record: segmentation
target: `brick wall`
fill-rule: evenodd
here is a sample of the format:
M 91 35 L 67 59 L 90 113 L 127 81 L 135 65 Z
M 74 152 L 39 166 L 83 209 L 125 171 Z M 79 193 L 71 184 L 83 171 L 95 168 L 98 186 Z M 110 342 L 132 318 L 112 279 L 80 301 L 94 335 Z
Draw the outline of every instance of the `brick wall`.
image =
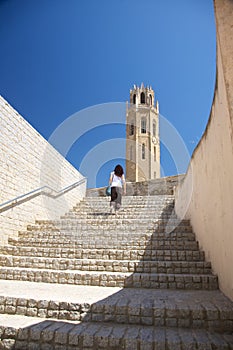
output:
M 0 178 L 0 204 L 35 189 L 46 185 L 58 191 L 82 179 L 84 177 L 62 156 L 20 115 L 0 96 Z M 14 207 L 0 213 L 0 244 L 6 243 L 8 236 L 15 236 L 19 230 L 25 229 L 26 225 L 32 223 L 37 219 L 52 219 L 57 218 L 75 205 L 79 200 L 85 196 L 86 188 L 85 183 L 55 199 L 44 195 L 41 195 Z

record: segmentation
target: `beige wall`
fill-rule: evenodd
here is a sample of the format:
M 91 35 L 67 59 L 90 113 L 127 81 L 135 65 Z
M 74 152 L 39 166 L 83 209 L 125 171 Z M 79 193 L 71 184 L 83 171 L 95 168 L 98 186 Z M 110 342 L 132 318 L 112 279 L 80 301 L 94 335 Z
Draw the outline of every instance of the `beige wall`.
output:
M 58 191 L 82 179 L 82 175 L 68 162 L 21 116 L 0 96 L 0 152 L 1 156 L 0 161 L 0 204 L 40 187 L 46 185 Z M 0 244 L 7 242 L 7 236 L 16 236 L 19 230 L 25 229 L 26 225 L 32 223 L 37 219 L 52 219 L 57 218 L 75 205 L 79 200 L 85 196 L 86 188 L 85 183 L 80 186 L 55 199 L 45 196 L 39 196 L 31 200 L 0 213 Z
M 184 181 L 178 188 L 176 194 L 176 211 L 179 216 L 189 218 L 201 247 L 206 252 L 206 259 L 211 261 L 214 272 L 218 274 L 220 289 L 233 300 L 233 134 L 232 136 L 233 129 L 232 125 L 233 115 L 233 28 L 232 24 L 233 14 L 233 0 L 215 0 L 215 7 L 217 34 L 217 75 L 215 95 L 210 117 L 207 127 L 203 136 L 192 157 L 190 165 Z

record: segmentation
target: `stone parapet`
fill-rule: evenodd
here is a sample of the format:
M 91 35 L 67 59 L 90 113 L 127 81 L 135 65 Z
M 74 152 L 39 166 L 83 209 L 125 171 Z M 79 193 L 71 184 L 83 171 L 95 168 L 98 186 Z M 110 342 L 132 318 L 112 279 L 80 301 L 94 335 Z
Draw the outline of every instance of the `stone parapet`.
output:
M 141 182 L 126 182 L 126 196 L 139 196 L 162 195 L 172 195 L 176 186 L 183 180 L 184 176 L 183 174 L 181 175 L 171 176 L 158 179 L 145 181 Z M 87 191 L 87 196 L 94 197 L 101 197 L 105 196 L 106 187 L 101 187 L 103 188 L 89 189 Z

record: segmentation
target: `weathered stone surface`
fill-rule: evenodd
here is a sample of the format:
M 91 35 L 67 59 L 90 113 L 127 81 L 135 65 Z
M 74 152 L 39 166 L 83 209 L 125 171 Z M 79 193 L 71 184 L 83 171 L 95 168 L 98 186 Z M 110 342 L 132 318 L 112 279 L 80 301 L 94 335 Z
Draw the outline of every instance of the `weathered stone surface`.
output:
M 105 214 L 109 209 L 106 198 L 87 198 L 63 218 L 55 222 L 37 221 L 27 232 L 21 233 L 18 240 L 11 240 L 11 245 L 0 248 L 0 263 L 4 265 L 0 272 L 0 279 L 5 280 L 24 281 L 34 286 L 52 286 L 47 293 L 36 298 L 32 290 L 28 297 L 23 297 L 23 293 L 15 297 L 14 293 L 0 296 L 0 326 L 2 316 L 36 318 L 37 322 L 29 327 L 4 327 L 4 321 L 0 333 L 2 339 L 17 340 L 16 348 L 34 349 L 105 349 L 109 350 L 122 349 L 182 349 L 184 345 L 191 349 L 204 348 L 210 333 L 214 345 L 228 346 L 233 339 L 224 336 L 231 331 L 233 324 L 233 304 L 219 292 L 217 277 L 212 274 L 210 263 L 205 261 L 204 253 L 200 251 L 189 221 L 185 220 L 179 222 L 172 212 L 173 196 L 143 198 L 139 196 L 133 199 L 127 196 L 128 203 L 116 217 Z M 71 299 L 67 286 L 90 288 L 81 301 L 77 293 Z M 99 288 L 98 302 L 89 302 L 91 288 Z M 104 299 L 101 294 L 101 290 L 110 288 L 114 291 Z M 63 293 L 56 297 L 56 289 L 61 286 Z M 166 225 L 170 213 L 172 217 L 170 224 Z M 198 330 L 194 335 L 189 329 Z M 164 206 L 167 211 L 162 218 Z

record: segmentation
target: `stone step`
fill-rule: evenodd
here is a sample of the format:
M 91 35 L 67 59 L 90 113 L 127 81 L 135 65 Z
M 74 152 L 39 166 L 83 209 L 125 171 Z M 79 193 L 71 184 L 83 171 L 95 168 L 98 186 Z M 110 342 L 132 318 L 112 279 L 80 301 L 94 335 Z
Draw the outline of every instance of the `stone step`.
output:
M 145 201 L 139 201 L 129 200 L 127 201 L 123 199 L 122 202 L 122 207 L 127 208 L 129 207 L 133 209 L 136 208 L 140 208 L 149 207 L 147 208 L 154 207 L 160 207 L 165 210 L 169 209 L 173 209 L 174 205 L 174 201 L 173 200 L 163 201 L 162 200 L 158 201 Z M 109 200 L 103 201 L 84 201 L 79 203 L 73 207 L 74 211 L 76 209 L 82 208 L 95 207 L 105 207 L 109 206 L 110 202 L 110 198 Z
M 10 315 L 3 315 L 0 317 L 1 337 L 0 349 L 13 349 L 17 350 L 28 349 L 43 349 L 56 350 L 60 349 L 77 350 L 97 350 L 101 349 L 112 350 L 120 349 L 125 350 L 149 350 L 154 349 L 158 350 L 191 349 L 197 349 L 212 350 L 216 349 L 227 350 L 232 349 L 233 335 L 227 334 L 220 334 L 199 329 L 194 330 L 179 328 L 176 329 L 172 328 L 132 325 L 123 325 L 111 323 L 73 322 L 51 320 Z
M 150 219 L 155 221 L 160 220 L 166 221 L 171 220 L 178 220 L 175 216 L 170 213 L 163 213 L 159 211 L 152 211 L 147 209 L 143 210 L 134 211 L 124 210 L 121 209 L 117 211 L 117 216 L 114 216 L 116 212 L 110 213 L 110 205 L 109 207 L 96 210 L 93 209 L 76 211 L 69 212 L 61 216 L 60 220 L 65 220 L 70 218 L 73 219 L 78 219 L 83 217 L 84 215 L 85 219 L 88 219 L 96 219 L 94 220 L 101 219 L 112 219 L 117 218 L 118 220 L 121 219 L 130 219 L 134 220 L 139 218 Z
M 174 200 L 174 196 L 172 195 L 157 195 L 153 196 L 124 196 L 122 197 L 122 201 L 126 202 L 130 202 L 133 201 L 133 203 L 144 202 L 160 202 L 158 201 L 165 202 L 173 202 Z M 86 202 L 96 202 L 100 203 L 102 202 L 106 202 L 110 200 L 109 197 L 95 197 L 87 196 L 79 203 Z
M 204 261 L 205 257 L 203 251 L 195 250 L 165 250 L 143 249 L 139 250 L 111 249 L 107 248 L 97 249 L 90 249 L 60 248 L 31 247 L 17 246 L 6 246 L 4 247 L 0 247 L 0 254 L 6 255 L 19 256 L 45 257 L 56 258 L 86 259 L 125 260 L 139 260 L 178 261 Z
M 122 199 L 122 203 L 125 204 L 137 205 L 138 204 L 163 204 L 164 206 L 173 204 L 174 202 L 174 196 L 167 197 L 153 196 L 152 197 L 146 196 L 139 198 L 138 198 L 134 196 L 126 196 L 128 197 L 123 196 Z M 86 197 L 81 201 L 76 204 L 76 207 L 87 204 L 93 203 L 100 204 L 109 203 L 111 199 L 110 200 L 110 196 L 108 197 L 103 198 L 90 197 Z
M 144 288 L 165 289 L 173 289 L 196 290 L 214 290 L 218 289 L 218 281 L 217 276 L 207 274 L 203 275 L 187 274 L 167 274 L 145 273 L 131 273 L 100 271 L 84 271 L 64 270 L 66 271 L 25 268 L 11 268 L 3 267 L 0 271 L 0 279 L 7 280 L 15 280 L 37 282 L 69 284 L 84 285 L 110 287 Z
M 56 240 L 44 237 L 42 238 L 28 238 L 30 237 L 17 239 L 11 238 L 8 241 L 10 245 L 18 246 L 33 247 L 48 247 L 57 248 L 61 247 L 71 248 L 100 249 L 106 247 L 110 249 L 129 249 L 133 250 L 142 249 L 154 249 L 159 250 L 163 249 L 188 250 L 199 250 L 198 242 L 194 241 L 173 240 L 157 239 L 143 240 L 127 239 L 123 236 L 121 240 L 113 237 L 106 239 L 107 238 L 87 237 L 81 238 L 80 236 L 76 236 L 76 237 L 72 239 L 60 238 Z
M 126 242 L 131 240 L 136 241 L 140 240 L 143 241 L 163 240 L 176 241 L 195 241 L 195 235 L 191 232 L 175 232 L 167 233 L 161 232 L 151 233 L 143 231 L 141 233 L 137 232 L 127 232 L 127 231 L 123 233 L 115 230 L 99 230 L 94 232 L 92 231 L 84 231 L 84 232 L 77 230 L 63 230 L 49 231 L 43 230 L 45 231 L 21 231 L 18 235 L 19 239 L 41 239 L 50 240 L 63 239 L 75 241 L 80 240 L 90 240 L 94 241 L 103 239 L 106 241 L 117 239 L 119 241 L 125 240 Z M 17 241 L 17 239 L 9 239 L 9 242 Z
M 145 211 L 161 212 L 159 213 L 169 214 L 174 213 L 173 209 L 174 209 L 173 205 L 164 205 L 163 203 L 159 204 L 159 203 L 138 204 L 127 204 L 125 203 L 121 205 L 121 211 L 128 211 L 132 212 Z M 99 204 L 101 203 L 87 203 L 74 207 L 67 212 L 92 211 L 93 211 L 105 209 L 109 209 L 110 205 L 110 202 Z
M 165 210 L 163 206 L 141 206 L 133 207 L 127 206 L 122 206 L 119 210 L 120 213 L 125 213 L 138 215 L 136 214 L 140 213 L 144 213 L 153 214 L 157 216 L 169 216 L 176 217 L 175 213 L 170 209 L 166 209 Z M 73 208 L 73 209 L 67 212 L 68 213 L 73 213 L 77 214 L 81 212 L 86 213 L 95 213 L 108 212 L 110 208 L 110 204 L 102 206 L 90 206 L 77 208 Z
M 23 238 L 23 237 L 34 238 L 32 237 L 49 239 L 54 237 L 59 239 L 60 237 L 75 239 L 81 239 L 85 237 L 96 237 L 97 240 L 100 237 L 117 237 L 119 234 L 119 237 L 124 236 L 129 238 L 135 237 L 135 239 L 142 237 L 142 238 L 149 239 L 146 237 L 158 237 L 158 239 L 165 239 L 170 237 L 175 240 L 182 240 L 182 239 L 191 241 L 195 240 L 195 236 L 191 230 L 184 231 L 178 230 L 174 230 L 170 232 L 166 232 L 161 229 L 157 230 L 144 228 L 130 227 L 126 230 L 117 230 L 115 226 L 111 227 L 104 226 L 100 227 L 95 226 L 89 227 L 81 227 L 71 226 L 69 227 L 62 228 L 55 230 L 50 230 L 44 229 L 35 231 L 30 229 L 26 231 L 22 231 L 18 233 L 18 237 Z
M 106 224 L 107 223 L 111 225 L 115 223 L 118 225 L 121 224 L 133 224 L 135 223 L 148 224 L 152 223 L 158 226 L 166 227 L 167 225 L 177 227 L 191 227 L 189 220 L 182 220 L 172 218 L 169 222 L 165 220 L 158 218 L 151 218 L 139 219 L 137 215 L 133 218 L 125 219 L 120 216 L 120 212 L 116 215 L 108 214 L 102 219 L 97 216 L 94 218 L 89 219 L 75 216 L 74 218 L 68 219 L 68 218 L 57 220 L 49 221 L 36 220 L 36 223 L 33 225 L 28 225 L 34 227 L 56 227 L 62 224 L 71 222 L 71 223 L 75 222 L 77 223 L 81 222 L 82 223 L 86 221 L 88 223 L 102 223 Z
M 77 220 L 85 218 L 87 220 L 102 220 L 111 219 L 111 220 L 115 218 L 115 212 L 111 213 L 109 208 L 104 211 L 94 212 L 86 213 L 88 212 L 83 212 L 73 213 L 75 212 L 64 214 L 66 215 L 61 216 L 61 220 L 77 219 Z M 141 218 L 146 219 L 150 219 L 154 221 L 155 221 L 157 217 L 160 219 L 158 214 L 152 213 L 144 213 L 141 211 L 137 213 L 125 213 L 120 211 L 116 213 L 117 220 L 122 219 L 131 219 L 133 220 Z M 171 217 L 167 216 L 166 221 Z
M 134 215 L 146 213 L 152 215 L 152 214 L 158 217 L 160 216 L 163 217 L 172 217 L 176 218 L 176 215 L 172 209 L 166 209 L 165 210 L 163 206 L 157 207 L 159 206 L 143 206 L 131 207 L 121 206 L 118 212 L 121 213 L 130 214 Z M 90 206 L 77 208 L 73 208 L 73 209 L 67 212 L 68 213 L 76 213 L 74 214 L 83 213 L 99 213 L 103 212 L 104 213 L 109 212 L 110 206 L 110 204 L 103 206 Z
M 180 274 L 211 274 L 211 264 L 208 262 L 190 262 L 182 261 L 178 262 L 156 261 L 129 261 L 105 260 L 83 259 L 70 259 L 31 257 L 24 257 L 0 255 L 0 265 L 6 267 L 34 268 L 41 269 L 66 270 L 95 271 L 121 272 L 134 273 L 134 272 L 141 273 L 157 273 Z
M 110 219 L 112 220 L 106 219 L 95 220 L 91 219 L 87 220 L 83 219 L 70 219 L 58 221 L 52 226 L 48 224 L 42 225 L 43 224 L 27 225 L 27 231 L 56 231 L 67 230 L 86 231 L 106 229 L 111 231 L 115 230 L 123 232 L 132 232 L 130 231 L 137 232 L 145 231 L 148 232 L 163 232 L 167 233 L 180 232 L 187 232 L 192 233 L 192 228 L 190 225 L 186 225 L 178 224 L 180 225 L 169 224 L 167 225 L 158 223 L 153 220 L 137 220 L 127 219 L 117 220 L 116 218 Z
M 174 195 L 160 195 L 148 196 L 144 195 L 146 196 L 122 196 L 122 201 L 127 202 L 133 201 L 134 203 L 143 202 L 170 202 L 174 201 Z M 110 196 L 100 197 L 87 196 L 79 203 L 88 202 L 105 202 L 110 200 Z
M 35 282 L 26 282 L 28 290 L 26 292 L 10 291 L 9 295 L 0 294 L 0 308 L 1 314 L 17 315 L 64 320 L 79 321 L 108 322 L 160 327 L 165 326 L 170 327 L 195 328 L 207 329 L 211 331 L 216 331 L 220 333 L 231 332 L 233 328 L 233 306 L 231 301 L 218 291 L 202 291 L 150 290 L 146 289 L 142 290 L 130 288 L 119 289 L 116 293 L 113 292 L 102 299 L 97 300 L 104 288 L 98 287 L 99 291 L 96 290 L 97 287 L 79 286 L 73 286 L 73 289 L 64 287 L 67 293 L 71 290 L 72 297 L 68 299 L 56 292 L 58 288 L 63 286 L 58 285 L 54 287 L 46 284 L 47 293 L 33 293 L 32 288 L 36 288 Z M 20 283 L 13 281 L 5 281 L 10 282 L 8 286 L 21 288 Z M 88 298 L 88 293 L 95 294 L 92 301 Z M 86 292 L 86 298 L 82 295 Z M 38 288 L 41 289 L 41 283 Z
M 149 212 L 158 213 L 166 215 L 175 215 L 172 207 L 168 208 L 170 207 L 165 208 L 162 204 L 160 205 L 151 204 L 147 205 L 127 205 L 121 206 L 120 211 L 123 212 L 137 213 L 142 211 L 143 212 Z M 75 212 L 75 213 L 82 212 L 92 212 L 104 210 L 108 210 L 110 207 L 110 202 L 101 205 L 97 205 L 87 204 L 81 206 L 75 207 L 68 211 L 68 213 Z

